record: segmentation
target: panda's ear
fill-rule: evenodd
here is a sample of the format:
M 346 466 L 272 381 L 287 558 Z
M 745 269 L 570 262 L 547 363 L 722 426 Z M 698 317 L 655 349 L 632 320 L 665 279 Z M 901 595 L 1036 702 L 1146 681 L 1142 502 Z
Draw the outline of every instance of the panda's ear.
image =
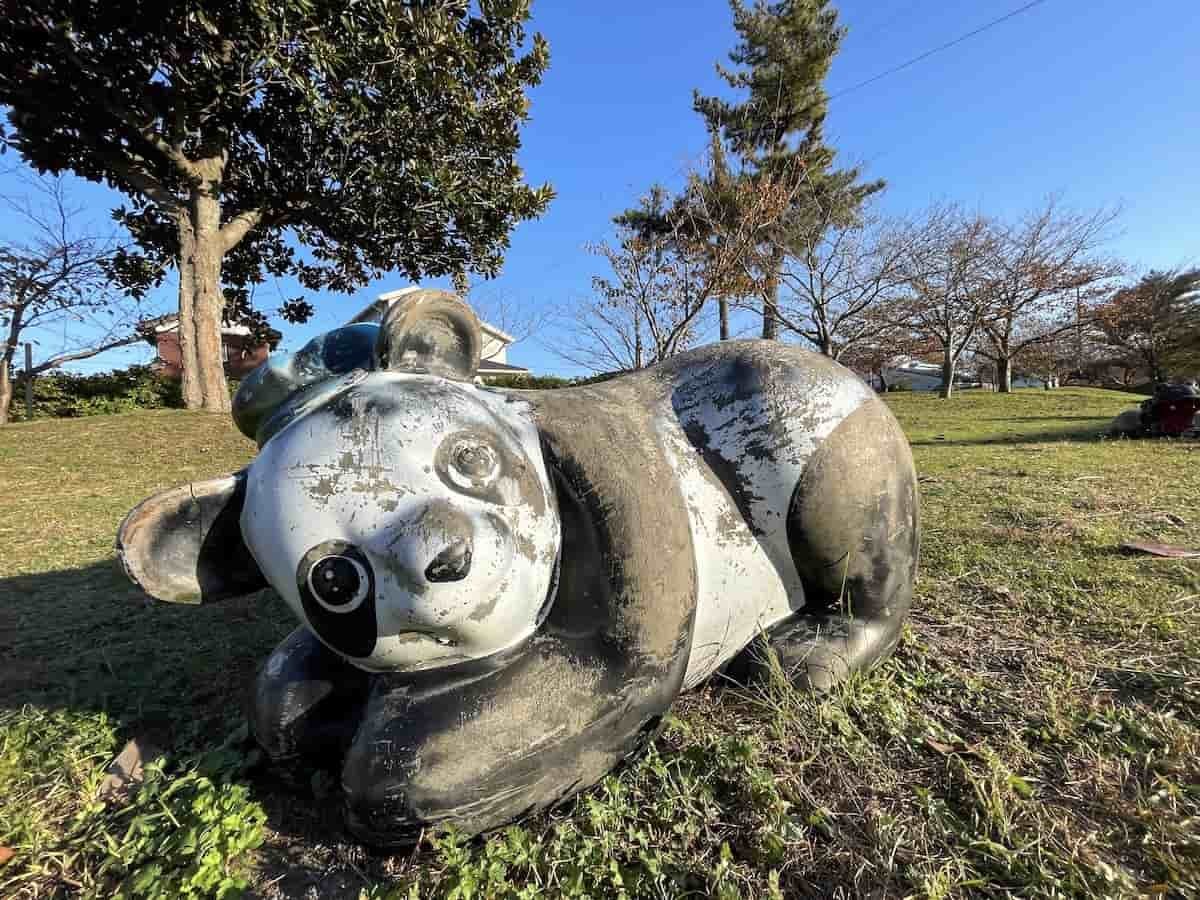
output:
M 159 493 L 143 501 L 128 514 L 119 528 L 116 547 L 126 574 L 151 597 L 173 603 L 201 603 L 248 594 L 268 585 L 242 538 L 239 522 L 245 495 L 245 475 L 240 473 L 208 481 L 188 484 Z
M 454 294 L 436 290 L 419 290 L 407 294 L 393 305 L 384 316 L 375 349 L 376 368 L 393 371 L 432 374 L 456 380 L 473 380 L 480 361 L 482 338 L 479 322 L 472 310 Z

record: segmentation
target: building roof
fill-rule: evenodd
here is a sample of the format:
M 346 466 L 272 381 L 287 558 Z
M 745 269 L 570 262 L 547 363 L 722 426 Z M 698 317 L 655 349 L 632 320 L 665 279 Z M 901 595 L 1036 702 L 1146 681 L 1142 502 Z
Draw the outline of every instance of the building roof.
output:
M 179 324 L 177 314 L 169 314 L 142 321 L 138 326 L 139 331 L 147 341 L 153 343 L 155 335 L 177 331 Z M 245 325 L 235 324 L 223 324 L 221 330 L 222 336 L 247 336 L 251 335 L 251 329 Z M 282 338 L 282 334 L 274 329 L 268 329 L 266 333 L 267 343 L 274 347 Z
M 481 360 L 476 373 L 484 376 L 489 375 L 512 374 L 528 374 L 530 370 L 524 367 L 516 366 L 505 363 Z

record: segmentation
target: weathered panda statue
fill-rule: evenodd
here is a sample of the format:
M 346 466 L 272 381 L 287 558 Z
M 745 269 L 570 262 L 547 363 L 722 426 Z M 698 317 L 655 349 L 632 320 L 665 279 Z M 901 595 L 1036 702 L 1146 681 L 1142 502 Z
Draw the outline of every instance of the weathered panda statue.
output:
M 720 670 L 753 673 L 756 641 L 766 639 L 797 684 L 822 691 L 891 654 L 910 604 L 918 552 L 918 497 L 909 445 L 889 410 L 858 377 L 824 357 L 772 341 L 738 341 L 711 345 L 600 384 L 547 391 L 503 391 L 474 384 L 482 338 L 475 314 L 453 295 L 420 289 L 365 320 L 325 334 L 291 357 L 272 358 L 244 381 L 234 402 L 236 423 L 261 446 L 251 465 L 234 475 L 161 493 L 136 507 L 122 524 L 117 546 L 128 574 L 152 596 L 172 602 L 205 602 L 273 587 L 303 623 L 266 659 L 252 695 L 252 731 L 270 757 L 340 763 L 348 825 L 366 843 L 386 846 L 411 842 L 423 827 L 449 823 L 473 834 L 543 809 L 593 784 L 650 740 L 677 695 Z

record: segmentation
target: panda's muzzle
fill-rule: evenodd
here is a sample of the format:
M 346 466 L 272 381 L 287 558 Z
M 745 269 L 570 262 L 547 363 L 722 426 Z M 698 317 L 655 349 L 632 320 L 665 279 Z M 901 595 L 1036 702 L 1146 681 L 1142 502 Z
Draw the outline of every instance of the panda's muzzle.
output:
M 457 538 L 437 554 L 425 569 L 424 574 L 427 581 L 434 583 L 456 582 L 466 578 L 470 570 L 472 559 L 472 546 L 470 540 L 463 538 Z

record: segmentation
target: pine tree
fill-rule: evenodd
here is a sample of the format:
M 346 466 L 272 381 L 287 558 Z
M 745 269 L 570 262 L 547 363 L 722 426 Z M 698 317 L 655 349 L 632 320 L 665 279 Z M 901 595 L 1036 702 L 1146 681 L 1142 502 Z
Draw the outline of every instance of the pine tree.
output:
M 731 0 L 734 26 L 741 40 L 729 55 L 734 68 L 717 65 L 718 74 L 735 90 L 748 92 L 738 101 L 695 95 L 695 107 L 713 130 L 718 131 L 741 161 L 746 178 L 777 177 L 801 167 L 809 189 L 798 196 L 788 217 L 772 233 L 770 246 L 763 255 L 763 338 L 776 338 L 778 333 L 777 304 L 780 268 L 790 232 L 800 221 L 810 220 L 816 210 L 835 206 L 838 217 L 852 218 L 865 198 L 883 187 L 882 181 L 860 184 L 859 168 L 834 169 L 835 151 L 824 142 L 823 125 L 829 100 L 823 83 L 846 32 L 829 0 L 757 0 L 751 7 L 741 0 Z

